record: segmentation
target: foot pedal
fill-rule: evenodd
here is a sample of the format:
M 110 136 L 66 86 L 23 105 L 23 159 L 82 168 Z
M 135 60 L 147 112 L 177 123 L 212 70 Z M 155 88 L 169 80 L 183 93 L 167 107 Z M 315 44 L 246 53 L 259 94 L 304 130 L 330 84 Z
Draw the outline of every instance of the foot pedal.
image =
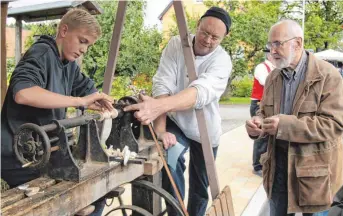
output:
M 106 200 L 107 199 L 111 199 L 115 197 L 119 197 L 121 195 L 125 192 L 125 188 L 121 187 L 118 187 L 114 189 L 105 195 Z
M 85 216 L 89 215 L 95 210 L 95 206 L 94 205 L 90 205 L 86 207 L 77 212 L 75 215 L 80 216 Z

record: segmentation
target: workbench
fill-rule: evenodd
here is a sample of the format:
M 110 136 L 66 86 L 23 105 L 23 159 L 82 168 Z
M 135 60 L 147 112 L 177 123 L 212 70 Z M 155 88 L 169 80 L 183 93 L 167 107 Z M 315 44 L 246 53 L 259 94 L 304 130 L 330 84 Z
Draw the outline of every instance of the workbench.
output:
M 94 202 L 122 184 L 129 183 L 136 179 L 147 177 L 156 181 L 152 182 L 158 186 L 160 183 L 159 172 L 162 167 L 162 164 L 157 154 L 155 145 L 151 141 L 144 144 L 140 144 L 139 154 L 147 157 L 147 161 L 140 164 L 130 163 L 125 166 L 118 162 L 111 162 L 108 164 L 99 163 L 98 165 L 101 172 L 86 180 L 80 182 L 64 181 L 55 180 L 48 177 L 41 177 L 27 183 L 31 187 L 40 187 L 40 192 L 30 197 L 26 197 L 23 190 L 16 188 L 11 189 L 1 194 L 1 215 L 6 216 L 22 216 L 20 215 L 31 216 L 45 215 L 54 216 L 63 216 L 72 215 Z M 156 196 L 150 192 L 148 195 L 152 197 L 148 200 L 155 200 L 157 201 L 148 203 L 149 206 L 142 206 L 146 209 L 155 209 L 154 211 L 160 211 L 161 207 L 159 199 L 156 199 Z M 138 189 L 138 194 L 136 187 L 135 194 L 132 194 L 134 200 L 140 205 L 144 205 L 139 197 L 141 197 L 147 200 L 147 193 L 143 188 Z

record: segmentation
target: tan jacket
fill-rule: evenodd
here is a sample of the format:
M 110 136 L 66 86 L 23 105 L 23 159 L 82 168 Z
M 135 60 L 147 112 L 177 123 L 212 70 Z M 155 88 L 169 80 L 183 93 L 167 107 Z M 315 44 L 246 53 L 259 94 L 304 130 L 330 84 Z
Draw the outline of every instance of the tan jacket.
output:
M 296 93 L 293 106 L 292 115 L 288 115 L 280 114 L 280 108 L 282 85 L 283 80 L 280 70 L 277 69 L 272 72 L 267 79 L 259 113 L 262 118 L 279 114 L 280 118 L 277 135 L 269 137 L 268 148 L 267 152 L 261 156 L 261 163 L 263 166 L 263 184 L 269 198 L 271 196 L 271 192 L 275 170 L 275 139 L 285 140 L 289 141 L 288 159 L 288 213 L 301 212 L 311 213 L 326 210 L 330 207 L 333 197 L 343 183 L 342 168 L 343 170 L 343 150 L 342 145 L 343 123 L 343 85 L 341 76 L 332 65 L 309 54 L 308 65 L 304 82 L 300 83 Z

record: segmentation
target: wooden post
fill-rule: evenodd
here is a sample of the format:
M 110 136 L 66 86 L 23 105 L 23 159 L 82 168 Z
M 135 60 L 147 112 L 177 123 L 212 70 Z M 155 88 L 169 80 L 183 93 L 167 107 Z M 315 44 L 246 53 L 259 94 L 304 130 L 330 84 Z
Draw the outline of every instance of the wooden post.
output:
M 102 91 L 107 94 L 110 94 L 115 72 L 118 56 L 121 38 L 122 31 L 125 19 L 126 10 L 128 1 L 118 1 L 118 5 L 115 23 L 112 36 L 109 54 L 106 69 L 104 76 L 104 81 Z M 153 215 L 158 215 L 161 211 L 161 200 L 159 196 L 145 189 L 134 186 L 132 188 L 132 203 L 138 206 L 142 206 L 147 210 L 154 213 Z M 156 185 L 161 185 L 161 178 L 159 172 L 151 176 L 146 177 L 148 181 L 152 182 Z M 103 140 L 104 134 L 104 125 L 111 125 L 106 120 L 100 125 L 101 131 L 101 140 Z M 147 200 L 154 201 L 149 203 Z M 137 213 L 133 213 L 134 216 Z M 139 196 L 135 195 L 139 194 Z
M 110 94 L 114 75 L 116 66 L 116 62 L 117 62 L 121 38 L 122 28 L 124 24 L 127 5 L 129 1 L 119 1 L 117 11 L 115 23 L 113 30 L 112 38 L 110 48 L 107 64 L 105 73 L 104 75 L 103 92 L 107 94 Z
M 154 215 L 159 215 L 162 211 L 162 202 L 161 197 L 157 194 L 142 187 L 135 184 L 131 184 L 132 188 L 132 205 L 141 207 L 145 209 Z M 162 158 L 154 156 L 144 163 L 144 180 L 148 181 L 152 183 L 157 187 L 162 187 L 162 175 L 161 170 L 163 166 Z M 138 213 L 133 212 L 131 216 L 138 216 Z M 157 152 L 154 153 L 157 154 Z
M 21 58 L 22 46 L 22 21 L 20 17 L 18 17 L 16 18 L 15 31 L 15 60 L 16 64 L 18 63 Z
M 6 44 L 6 22 L 8 6 L 8 2 L 1 2 L 1 108 L 2 106 L 6 95 L 7 87 L 7 79 L 6 60 L 6 53 L 7 49 Z
M 200 134 L 202 147 L 205 161 L 207 174 L 211 191 L 212 199 L 216 199 L 220 192 L 219 183 L 213 154 L 212 147 L 211 143 L 209 139 L 204 113 L 202 109 L 196 111 L 196 115 Z M 185 61 L 189 77 L 191 82 L 197 78 L 195 71 L 194 56 L 191 40 L 188 30 L 185 13 L 183 8 L 182 1 L 173 1 L 173 4 L 177 20 L 177 24 L 179 31 L 183 49 Z
M 118 57 L 119 50 L 121 38 L 122 29 L 124 24 L 127 5 L 129 1 L 119 1 L 118 4 L 116 18 L 111 41 L 110 47 L 107 64 L 104 76 L 104 82 L 102 88 L 103 93 L 110 94 L 113 80 L 116 66 L 116 64 Z M 108 120 L 104 120 L 103 122 L 99 124 L 101 142 L 103 142 L 104 138 L 104 132 L 103 128 L 106 126 L 110 127 L 112 121 Z
M 206 215 L 214 216 L 215 215 L 225 215 L 234 216 L 234 212 L 233 208 L 231 192 L 229 186 L 225 187 L 222 193 L 222 199 L 220 199 L 220 190 L 218 178 L 213 154 L 212 147 L 208 134 L 204 112 L 201 108 L 200 110 L 195 110 L 198 123 L 202 147 L 203 152 L 205 161 L 207 174 L 208 178 L 213 202 L 213 204 Z M 179 30 L 185 61 L 186 66 L 188 73 L 190 81 L 191 82 L 198 78 L 195 72 L 195 64 L 193 48 L 187 26 L 185 13 L 183 8 L 182 1 L 174 0 L 173 3 L 177 21 L 177 25 Z M 225 195 L 226 202 L 222 201 Z

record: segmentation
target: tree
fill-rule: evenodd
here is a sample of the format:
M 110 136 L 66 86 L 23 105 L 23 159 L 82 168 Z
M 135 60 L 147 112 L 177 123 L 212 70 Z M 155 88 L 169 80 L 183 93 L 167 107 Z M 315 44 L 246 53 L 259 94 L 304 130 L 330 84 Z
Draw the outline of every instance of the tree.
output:
M 158 65 L 161 52 L 160 47 L 159 47 L 162 40 L 162 35 L 157 30 L 157 28 L 148 28 L 144 27 L 144 11 L 145 3 L 142 1 L 129 1 L 126 13 L 119 52 L 119 56 L 116 68 L 116 74 L 123 76 L 134 76 L 140 73 L 145 73 L 151 75 L 155 73 Z M 103 35 L 88 51 L 83 59 L 84 67 L 84 71 L 90 72 L 96 63 L 99 69 L 93 74 L 89 74 L 97 83 L 98 87 L 102 86 L 105 69 L 107 62 L 111 38 L 114 25 L 118 2 L 112 1 L 100 1 L 99 3 L 104 10 L 103 14 L 96 16 L 102 28 Z
M 187 26 L 190 33 L 195 34 L 197 27 L 198 21 L 200 18 L 200 16 L 193 16 L 188 13 L 184 7 L 184 9 L 186 16 Z M 173 20 L 175 23 L 175 25 L 171 26 L 168 32 L 168 34 L 169 38 L 176 35 L 179 35 L 179 31 L 177 26 L 176 23 L 177 23 L 176 16 L 177 15 L 173 14 Z M 166 45 L 168 41 L 167 42 L 166 40 L 164 45 Z
M 231 57 L 233 65 L 233 70 L 228 82 L 227 88 L 224 94 L 224 96 L 228 94 L 230 88 L 229 87 L 233 79 L 244 76 L 251 73 L 254 66 L 262 61 L 263 55 L 262 51 L 267 43 L 267 34 L 270 26 L 276 22 L 282 13 L 280 9 L 282 2 L 268 1 L 246 1 L 242 2 L 238 1 L 225 1 L 205 1 L 204 4 L 209 7 L 214 6 L 218 6 L 229 12 L 232 20 L 232 25 L 230 31 L 230 35 L 224 38 L 221 45 L 229 54 Z M 188 25 L 191 32 L 195 32 L 197 22 L 200 17 L 192 17 L 188 15 Z M 173 27 L 171 30 L 171 34 L 176 34 L 177 32 Z
M 52 22 L 36 24 L 30 24 L 28 25 L 31 31 L 30 37 L 28 37 L 26 41 L 24 47 L 26 51 L 35 41 L 40 35 L 46 35 L 55 36 L 57 31 L 58 22 L 56 21 L 52 21 Z
M 150 77 L 154 74 L 157 69 L 161 52 L 160 48 L 160 44 L 162 40 L 162 34 L 158 32 L 157 27 L 149 28 L 144 27 L 144 11 L 145 3 L 142 1 L 129 1 L 126 13 L 124 25 L 116 68 L 116 75 L 133 77 L 139 73 L 143 73 Z M 95 81 L 98 88 L 101 88 L 103 83 L 105 68 L 106 67 L 108 58 L 110 43 L 112 36 L 118 1 L 99 1 L 99 3 L 104 12 L 96 17 L 102 29 L 102 36 L 93 46 L 89 48 L 82 61 L 82 71 L 91 77 Z M 32 33 L 30 38 L 25 45 L 26 48 L 30 47 L 34 41 L 34 35 L 40 35 L 45 34 L 52 35 L 56 35 L 57 22 L 53 22 L 51 23 L 44 23 L 31 25 Z
M 15 59 L 13 56 L 12 58 L 10 57 L 8 58 L 6 58 L 6 69 L 7 75 L 6 73 L 7 77 L 7 86 L 9 86 L 9 82 L 12 74 L 14 70 L 16 65 L 15 60 Z
M 306 1 L 305 22 L 305 48 L 312 49 L 316 51 L 324 50 L 335 47 L 339 44 L 342 39 L 343 35 L 343 1 L 336 1 L 312 0 L 310 1 Z

